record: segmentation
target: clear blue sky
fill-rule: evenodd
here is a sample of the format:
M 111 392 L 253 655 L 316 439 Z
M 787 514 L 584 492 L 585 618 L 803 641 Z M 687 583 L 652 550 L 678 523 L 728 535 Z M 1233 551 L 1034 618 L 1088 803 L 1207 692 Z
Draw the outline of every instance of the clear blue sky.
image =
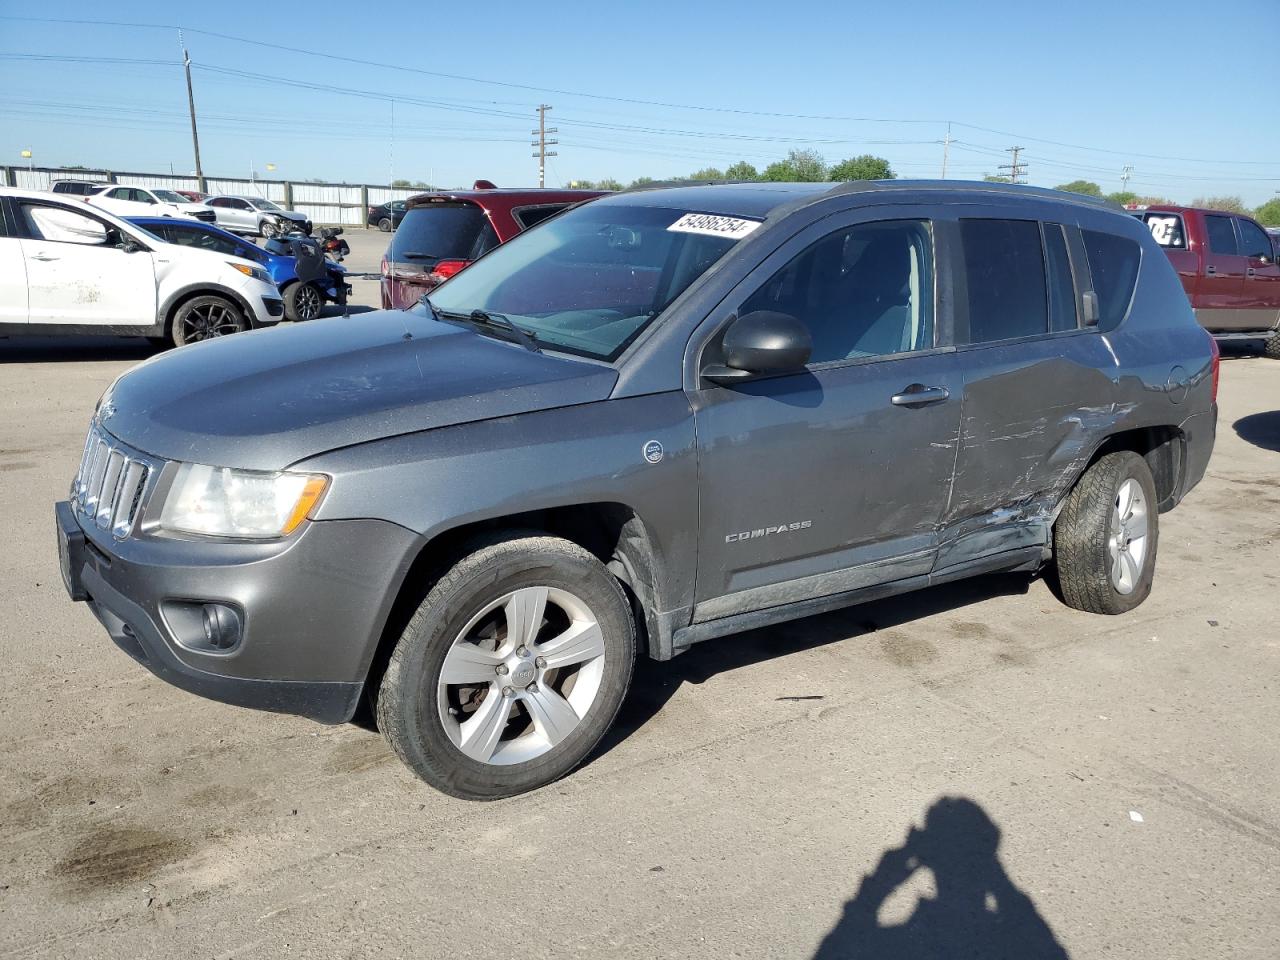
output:
M 275 176 L 387 183 L 392 176 L 458 186 L 483 176 L 505 186 L 537 182 L 529 141 L 538 102 L 550 103 L 559 142 L 547 182 L 584 178 L 671 177 L 745 158 L 761 168 L 793 148 L 815 148 L 831 161 L 866 152 L 886 156 L 900 176 L 939 176 L 948 121 L 953 121 L 949 176 L 977 178 L 1009 160 L 1003 148 L 1021 143 L 1031 182 L 1050 186 L 1081 177 L 1118 190 L 1122 166 L 1133 164 L 1131 189 L 1183 199 L 1227 193 L 1257 205 L 1280 191 L 1280 0 L 1022 2 L 807 3 L 573 2 L 456 4 L 326 2 L 192 5 L 143 1 L 125 5 L 0 3 L 0 14 L 184 25 L 192 58 L 205 173 L 235 176 L 275 163 Z M 20 150 L 32 149 L 36 164 L 75 163 L 129 170 L 190 172 L 193 166 L 181 66 L 12 58 L 17 56 L 179 60 L 175 29 L 0 21 L 0 160 L 18 165 Z M 474 80 L 338 61 L 191 32 L 198 29 Z M 249 76 L 245 73 L 365 93 L 320 91 Z

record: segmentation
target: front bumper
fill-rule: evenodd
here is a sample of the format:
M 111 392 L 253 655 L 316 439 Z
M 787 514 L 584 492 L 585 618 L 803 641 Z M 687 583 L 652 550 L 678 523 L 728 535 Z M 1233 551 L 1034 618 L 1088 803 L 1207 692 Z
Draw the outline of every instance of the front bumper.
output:
M 328 723 L 342 723 L 353 716 L 393 600 L 420 543 L 417 535 L 395 524 L 374 520 L 312 522 L 291 538 L 269 544 L 179 540 L 145 536 L 118 541 L 92 525 L 83 527 L 68 501 L 55 506 L 62 574 L 70 597 L 87 603 L 117 645 L 162 680 L 206 698 L 241 706 L 300 715 Z M 243 628 L 238 644 L 227 650 L 201 649 L 183 613 L 205 603 L 227 604 L 240 612 Z

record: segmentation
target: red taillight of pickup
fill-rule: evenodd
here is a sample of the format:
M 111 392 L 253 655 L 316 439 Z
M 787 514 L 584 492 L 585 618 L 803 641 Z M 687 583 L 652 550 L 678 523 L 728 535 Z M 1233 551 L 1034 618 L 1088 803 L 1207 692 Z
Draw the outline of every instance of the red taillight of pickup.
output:
M 1211 355 L 1211 396 L 1212 402 L 1216 404 L 1218 392 L 1220 367 L 1220 348 L 1215 338 L 1210 335 Z
M 462 259 L 440 259 L 434 266 L 428 276 L 430 282 L 437 284 L 453 276 L 469 265 L 471 261 Z

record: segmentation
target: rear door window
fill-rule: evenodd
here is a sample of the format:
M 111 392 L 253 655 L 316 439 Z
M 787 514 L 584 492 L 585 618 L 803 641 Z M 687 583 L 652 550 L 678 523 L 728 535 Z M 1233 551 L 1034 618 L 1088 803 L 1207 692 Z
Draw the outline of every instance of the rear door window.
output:
M 1081 234 L 1089 264 L 1093 288 L 1098 300 L 1100 329 L 1111 329 L 1121 321 L 1127 312 L 1135 289 L 1141 257 L 1141 248 L 1137 242 L 1128 238 L 1098 231 L 1082 230 Z
M 483 210 L 474 204 L 465 203 L 430 203 L 408 210 L 392 240 L 387 259 L 395 262 L 415 264 L 427 267 L 442 259 L 473 260 L 497 243 L 496 234 Z
M 1222 255 L 1238 255 L 1238 249 L 1236 236 L 1231 217 L 1220 215 L 1206 215 L 1205 219 L 1209 248 L 1212 253 Z
M 985 219 L 960 219 L 967 286 L 969 342 L 976 344 L 1045 334 L 1049 328 L 1045 259 L 1041 243 L 1040 223 L 1033 221 Z

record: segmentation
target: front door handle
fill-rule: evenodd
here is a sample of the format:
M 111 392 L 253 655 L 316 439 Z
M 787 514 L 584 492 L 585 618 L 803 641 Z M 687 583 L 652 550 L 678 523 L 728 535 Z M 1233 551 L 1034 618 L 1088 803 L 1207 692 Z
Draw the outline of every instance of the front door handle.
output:
M 891 404 L 898 406 L 915 407 L 945 401 L 951 396 L 947 388 L 940 386 L 928 386 L 918 383 L 912 383 L 901 392 L 891 397 Z
M 1256 270 L 1252 267 L 1248 267 L 1246 273 L 1247 276 L 1252 277 L 1256 275 Z
M 1206 275 L 1213 276 L 1217 273 L 1216 267 L 1212 265 L 1208 265 L 1205 269 Z
M 57 260 L 59 258 L 55 256 L 50 256 L 42 253 L 32 254 L 31 259 L 39 261 L 46 262 Z

